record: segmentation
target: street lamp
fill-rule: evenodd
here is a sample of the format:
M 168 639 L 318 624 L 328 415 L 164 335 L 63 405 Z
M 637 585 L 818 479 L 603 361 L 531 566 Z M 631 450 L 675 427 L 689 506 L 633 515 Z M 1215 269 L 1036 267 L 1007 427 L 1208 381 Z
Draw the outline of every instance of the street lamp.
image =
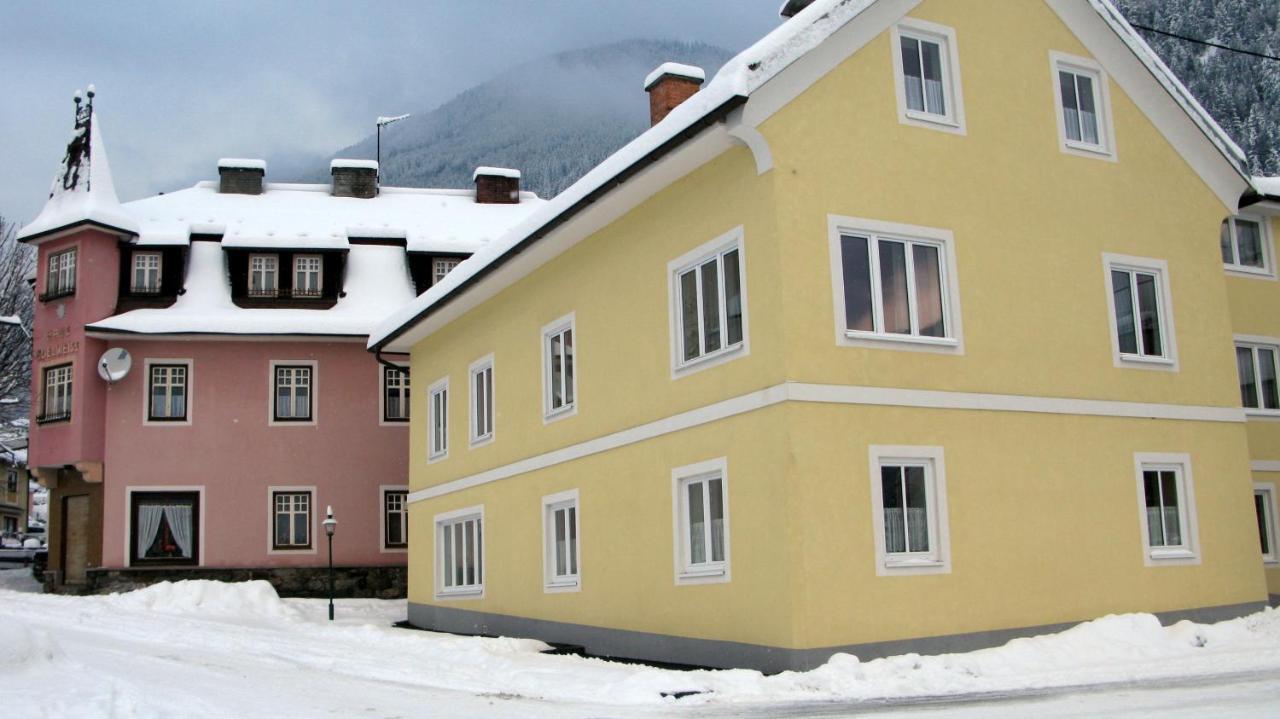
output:
M 332 544 L 337 522 L 334 518 L 332 506 L 327 506 L 327 518 L 322 522 L 328 541 L 328 569 L 329 591 L 329 601 L 328 612 L 330 621 L 334 621 L 334 591 L 333 568 L 333 557 Z
M 379 116 L 376 120 L 377 147 L 376 154 L 376 159 L 379 165 L 378 175 L 380 180 L 380 144 L 381 131 L 383 127 L 410 117 L 410 114 L 404 114 L 402 115 L 389 117 L 385 116 Z

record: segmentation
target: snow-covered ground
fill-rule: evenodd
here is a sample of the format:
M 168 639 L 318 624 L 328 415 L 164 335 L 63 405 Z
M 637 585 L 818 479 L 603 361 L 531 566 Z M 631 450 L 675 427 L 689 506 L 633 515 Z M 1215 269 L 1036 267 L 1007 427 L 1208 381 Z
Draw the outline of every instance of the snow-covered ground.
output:
M 813 716 L 1013 716 L 1142 715 L 1259 717 L 1280 715 L 1280 612 L 1269 611 L 1217 625 L 1180 624 L 1163 629 L 1150 615 L 1110 616 L 1058 634 L 1019 640 L 997 649 L 933 657 L 907 656 L 864 662 L 842 654 L 815 671 L 766 677 L 752 671 L 678 671 L 539 653 L 545 646 L 533 640 L 459 637 L 390 627 L 406 613 L 404 601 L 339 600 L 338 621 L 329 624 L 324 600 L 280 600 L 266 582 L 235 584 L 197 581 L 158 585 L 134 593 L 99 597 L 40 596 L 27 570 L 0 571 L 0 704 L 14 716 L 35 717 L 309 717 L 313 716 L 430 717 Z M 662 694 L 687 691 L 703 692 L 677 700 Z

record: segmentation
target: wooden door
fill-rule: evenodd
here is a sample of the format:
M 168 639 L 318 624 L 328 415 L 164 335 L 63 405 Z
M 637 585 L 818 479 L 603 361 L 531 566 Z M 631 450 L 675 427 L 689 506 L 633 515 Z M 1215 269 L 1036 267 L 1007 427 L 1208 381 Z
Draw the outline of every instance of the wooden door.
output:
M 63 498 L 62 543 L 62 558 L 63 582 L 67 584 L 81 584 L 85 582 L 88 559 L 89 498 L 86 494 Z

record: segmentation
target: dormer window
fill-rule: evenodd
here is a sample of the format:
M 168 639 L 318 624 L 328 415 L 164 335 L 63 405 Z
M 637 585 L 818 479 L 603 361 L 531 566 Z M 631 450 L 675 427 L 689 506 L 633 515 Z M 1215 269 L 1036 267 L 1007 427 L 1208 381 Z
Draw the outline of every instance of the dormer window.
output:
M 46 278 L 46 292 L 40 297 L 43 301 L 73 295 L 75 291 L 76 270 L 76 250 L 73 248 L 50 255 L 48 259 L 48 268 Z
M 162 255 L 158 252 L 134 252 L 133 256 L 130 289 L 134 294 L 158 294 L 160 290 L 160 282 L 162 263 Z
M 434 260 L 433 275 L 433 284 L 437 284 L 442 281 L 447 274 L 457 267 L 461 260 L 454 258 L 441 258 Z
M 276 297 L 278 292 L 278 256 L 273 254 L 251 254 L 250 259 L 250 265 L 248 295 L 252 297 Z
M 292 294 L 294 297 L 309 298 L 319 298 L 322 293 L 322 258 L 318 255 L 296 255 L 294 259 L 294 278 Z

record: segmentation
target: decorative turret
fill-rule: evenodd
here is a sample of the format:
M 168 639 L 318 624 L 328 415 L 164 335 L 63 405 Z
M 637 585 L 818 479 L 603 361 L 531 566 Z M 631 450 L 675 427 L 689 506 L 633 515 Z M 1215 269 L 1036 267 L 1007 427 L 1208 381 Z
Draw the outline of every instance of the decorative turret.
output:
M 47 202 L 35 221 L 23 228 L 17 237 L 20 241 L 31 241 L 46 238 L 84 224 L 92 225 L 109 232 L 130 235 L 138 234 L 138 225 L 121 207 L 115 192 L 104 145 L 102 141 L 93 107 L 95 88 L 90 84 L 84 99 L 78 89 L 74 94 L 75 112 L 74 128 L 57 175 L 52 184 Z

